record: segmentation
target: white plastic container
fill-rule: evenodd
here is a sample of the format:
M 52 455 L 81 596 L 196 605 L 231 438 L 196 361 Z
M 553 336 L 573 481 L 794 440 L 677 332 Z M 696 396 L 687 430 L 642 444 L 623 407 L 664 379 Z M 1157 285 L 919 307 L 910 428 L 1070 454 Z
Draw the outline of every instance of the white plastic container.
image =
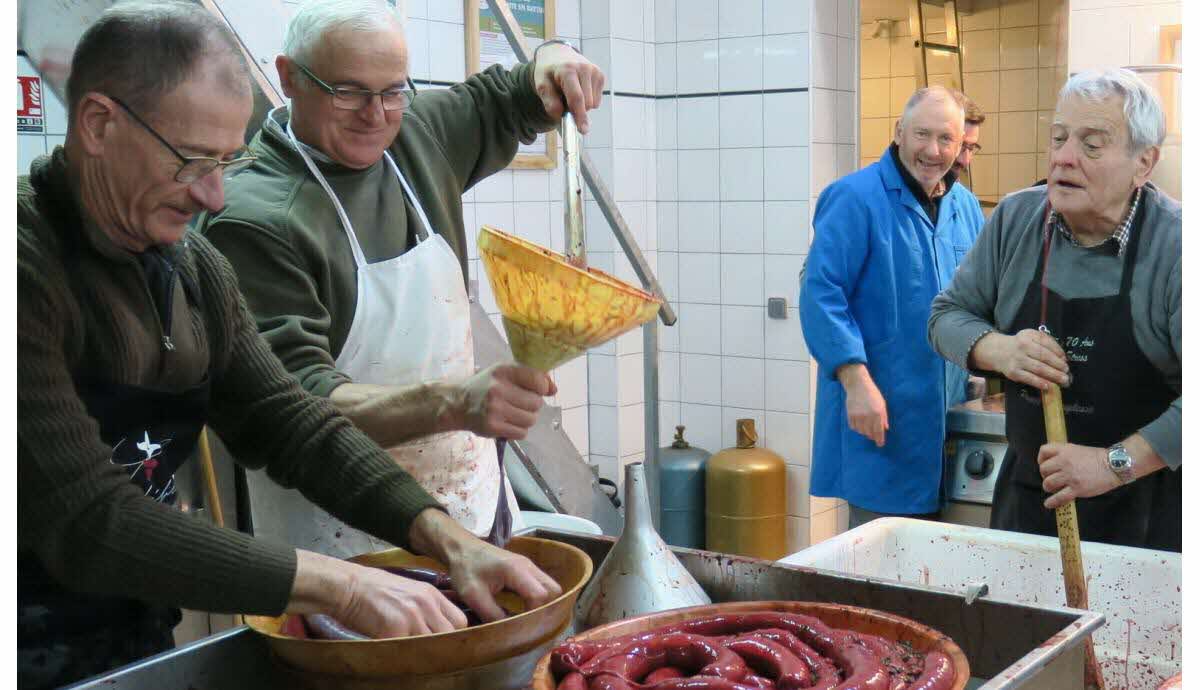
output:
M 901 518 L 878 519 L 779 560 L 784 563 L 962 591 L 973 585 L 988 584 L 988 598 L 1066 606 L 1057 539 L 996 530 Z M 1155 690 L 1164 679 L 1180 672 L 1182 663 L 1182 566 L 1180 554 L 1083 542 L 1082 548 L 1091 609 L 1106 614 L 1106 625 L 1093 637 L 1108 689 Z

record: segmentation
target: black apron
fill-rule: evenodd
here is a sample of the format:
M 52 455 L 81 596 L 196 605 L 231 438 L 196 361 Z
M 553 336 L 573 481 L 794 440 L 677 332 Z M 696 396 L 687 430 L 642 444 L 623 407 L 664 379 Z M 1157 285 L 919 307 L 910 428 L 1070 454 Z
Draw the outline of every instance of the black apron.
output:
M 1071 386 L 1062 390 L 1068 440 L 1072 444 L 1106 448 L 1121 441 L 1161 415 L 1178 396 L 1136 344 L 1129 293 L 1143 231 L 1136 216 L 1125 253 L 1119 293 L 1110 297 L 1066 299 L 1043 286 L 1053 229 L 1043 221 L 1043 249 L 1034 280 L 1030 284 L 1010 331 L 1015 332 L 1044 325 L 1064 349 L 1073 378 Z M 1097 497 L 1076 499 L 1081 540 L 1180 552 L 1182 547 L 1182 470 L 1163 469 Z M 1055 513 L 1043 506 L 1049 495 L 1044 492 L 1036 456 L 1046 441 L 1040 391 L 1011 381 L 1006 384 L 1006 430 L 1009 446 L 998 475 L 990 524 L 994 528 L 1056 537 Z
M 18 688 L 52 688 L 78 681 L 173 648 L 172 629 L 182 620 L 179 609 L 126 598 L 79 593 L 64 588 L 48 573 L 34 554 L 25 551 L 18 555 Z M 201 384 L 175 393 L 95 380 L 75 379 L 76 390 L 91 416 L 99 423 L 102 440 L 113 448 L 110 461 L 125 468 L 132 482 L 154 500 L 173 506 L 176 496 L 174 474 L 193 453 L 208 414 L 210 384 L 207 376 Z M 196 299 L 199 295 L 186 279 L 182 282 L 189 298 Z M 170 319 L 164 321 L 164 330 L 170 334 Z

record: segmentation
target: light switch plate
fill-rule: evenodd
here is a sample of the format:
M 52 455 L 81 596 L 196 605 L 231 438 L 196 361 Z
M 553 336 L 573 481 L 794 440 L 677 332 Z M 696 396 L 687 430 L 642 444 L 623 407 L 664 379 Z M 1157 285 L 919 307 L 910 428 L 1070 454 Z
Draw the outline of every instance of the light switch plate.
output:
M 769 318 L 782 319 L 787 319 L 787 305 L 786 298 L 780 297 L 770 297 L 767 302 L 768 314 Z

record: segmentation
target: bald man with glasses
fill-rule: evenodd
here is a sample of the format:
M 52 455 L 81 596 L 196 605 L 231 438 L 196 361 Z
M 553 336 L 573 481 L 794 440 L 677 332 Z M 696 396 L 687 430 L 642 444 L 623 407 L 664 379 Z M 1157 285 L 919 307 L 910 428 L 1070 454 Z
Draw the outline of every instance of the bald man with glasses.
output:
M 496 65 L 447 89 L 416 89 L 412 82 L 403 21 L 383 0 L 314 0 L 302 5 L 289 23 L 276 67 L 289 104 L 270 113 L 250 147 L 259 160 L 229 182 L 226 207 L 202 220 L 203 232 L 232 262 L 259 329 L 283 363 L 308 391 L 328 398 L 421 483 L 469 531 L 499 544 L 520 522 L 515 495 L 507 484 L 495 438 L 524 439 L 544 400 L 557 389 L 547 374 L 511 363 L 476 371 L 467 294 L 467 259 L 475 228 L 463 219 L 462 195 L 483 179 L 507 167 L 521 145 L 554 128 L 567 109 L 574 114 L 581 133 L 588 131 L 588 110 L 599 106 L 605 76 L 570 46 L 552 41 L 538 46 L 532 62 L 507 69 Z M 288 522 L 299 523 L 307 505 L 293 505 Z M 317 511 L 307 521 L 325 520 Z

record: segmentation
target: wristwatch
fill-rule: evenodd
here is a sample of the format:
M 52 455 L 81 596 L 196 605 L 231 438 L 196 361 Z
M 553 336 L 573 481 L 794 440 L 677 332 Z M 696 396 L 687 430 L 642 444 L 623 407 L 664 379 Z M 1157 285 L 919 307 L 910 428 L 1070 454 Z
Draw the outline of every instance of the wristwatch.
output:
M 1108 466 L 1120 480 L 1122 484 L 1127 484 L 1133 481 L 1134 477 L 1133 466 L 1133 459 L 1126 449 L 1120 442 L 1109 447 L 1107 454 Z

